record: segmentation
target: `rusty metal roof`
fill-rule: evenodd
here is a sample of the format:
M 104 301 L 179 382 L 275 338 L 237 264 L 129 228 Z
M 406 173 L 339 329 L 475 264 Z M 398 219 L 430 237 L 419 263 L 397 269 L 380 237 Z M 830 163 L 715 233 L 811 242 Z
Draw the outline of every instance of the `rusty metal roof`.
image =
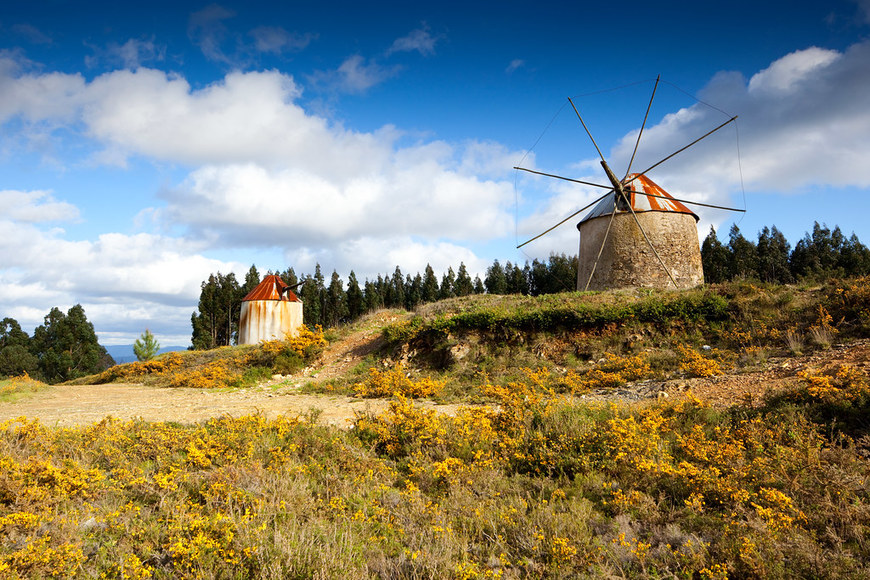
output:
M 622 183 L 627 184 L 626 189 L 630 190 L 631 206 L 635 213 L 650 211 L 668 212 L 690 214 L 698 221 L 699 217 L 682 203 L 676 200 L 644 174 L 630 174 Z M 611 215 L 615 209 L 616 193 L 612 192 L 600 202 L 577 224 L 579 225 L 594 218 Z
M 242 301 L 270 300 L 299 302 L 300 300 L 282 279 L 277 275 L 267 275 L 261 282 L 242 299 Z

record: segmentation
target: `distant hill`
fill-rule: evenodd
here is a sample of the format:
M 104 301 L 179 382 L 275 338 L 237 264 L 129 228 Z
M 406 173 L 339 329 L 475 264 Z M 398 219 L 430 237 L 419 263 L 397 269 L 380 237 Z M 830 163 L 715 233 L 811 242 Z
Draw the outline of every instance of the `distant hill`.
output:
M 127 345 L 113 345 L 105 347 L 108 353 L 114 360 L 118 364 L 133 362 L 137 360 L 136 356 L 133 349 L 133 344 L 129 344 Z M 167 346 L 161 348 L 159 351 L 160 354 L 168 352 L 187 350 L 188 347 L 184 346 Z

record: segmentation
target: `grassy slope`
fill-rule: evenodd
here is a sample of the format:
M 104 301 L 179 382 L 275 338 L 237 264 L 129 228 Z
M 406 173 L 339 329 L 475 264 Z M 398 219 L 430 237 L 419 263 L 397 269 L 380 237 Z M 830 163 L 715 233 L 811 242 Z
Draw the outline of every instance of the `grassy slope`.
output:
M 388 342 L 379 357 L 406 360 L 414 372 L 386 370 L 344 381 L 408 390 L 440 382 L 453 398 L 493 401 L 495 406 L 473 408 L 449 418 L 418 409 L 409 398 L 398 395 L 384 415 L 361 417 L 349 433 L 323 427 L 308 419 L 221 418 L 197 425 L 105 422 L 84 428 L 53 430 L 28 421 L 7 425 L 0 436 L 0 573 L 7 576 L 246 577 L 636 577 L 849 577 L 870 575 L 868 465 L 863 453 L 870 399 L 866 373 L 854 367 L 807 373 L 801 387 L 753 409 L 714 410 L 695 399 L 643 406 L 586 405 L 558 396 L 597 384 L 617 384 L 636 375 L 703 372 L 712 366 L 763 365 L 765 355 L 867 336 L 868 284 L 863 280 L 810 288 L 735 285 L 678 293 L 632 292 L 528 298 L 478 297 L 428 305 L 383 330 Z M 175 376 L 206 387 L 222 382 L 217 367 L 236 377 L 260 369 L 270 373 L 283 347 L 182 354 L 178 367 L 136 375 L 169 385 Z M 720 352 L 716 360 L 692 358 L 702 343 Z M 338 339 L 354 336 L 354 327 L 335 331 Z M 115 370 L 105 381 L 134 376 Z

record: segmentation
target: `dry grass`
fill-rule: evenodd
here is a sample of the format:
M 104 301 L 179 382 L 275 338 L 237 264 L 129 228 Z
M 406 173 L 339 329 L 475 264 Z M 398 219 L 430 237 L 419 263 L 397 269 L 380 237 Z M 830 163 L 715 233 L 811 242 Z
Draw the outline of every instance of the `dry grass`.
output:
M 398 396 L 380 416 L 361 416 L 351 432 L 318 426 L 313 419 L 220 418 L 196 425 L 111 421 L 70 429 L 50 429 L 21 418 L 0 427 L 0 571 L 5 577 L 254 578 L 320 577 L 327 578 L 640 577 L 737 577 L 858 576 L 869 573 L 865 529 L 870 523 L 870 499 L 863 483 L 867 464 L 847 439 L 823 437 L 831 429 L 813 422 L 815 407 L 867 409 L 867 377 L 857 369 L 844 369 L 825 379 L 808 373 L 804 387 L 754 414 L 717 412 L 694 400 L 637 408 L 579 405 L 553 397 L 548 374 L 529 370 L 525 379 L 509 386 L 479 385 L 497 404 L 463 410 L 454 417 L 438 416 Z

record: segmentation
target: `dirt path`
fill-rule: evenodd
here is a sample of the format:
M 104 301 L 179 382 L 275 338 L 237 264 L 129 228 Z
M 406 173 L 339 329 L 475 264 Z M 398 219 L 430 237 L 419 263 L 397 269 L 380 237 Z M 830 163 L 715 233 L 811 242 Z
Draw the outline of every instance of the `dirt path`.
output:
M 140 384 L 116 384 L 101 385 L 56 385 L 20 401 L 0 403 L 0 422 L 20 417 L 37 418 L 45 425 L 66 427 L 97 422 L 108 416 L 125 420 L 141 418 L 147 421 L 169 421 L 191 423 L 225 415 L 238 416 L 259 413 L 270 419 L 280 415 L 294 416 L 305 415 L 316 409 L 319 423 L 347 428 L 358 412 L 380 412 L 387 407 L 388 401 L 381 399 L 362 400 L 344 396 L 303 394 L 290 391 L 274 392 L 267 388 L 245 389 L 227 392 L 182 388 L 162 388 L 145 386 Z M 437 405 L 422 400 L 419 404 L 447 414 L 454 414 L 459 405 Z
M 386 406 L 386 401 L 377 400 L 369 401 L 340 396 L 316 395 L 293 393 L 276 394 L 267 389 L 248 389 L 226 392 L 181 388 L 170 389 L 145 386 L 140 384 L 107 384 L 103 385 L 58 385 L 13 403 L 0 403 L 0 422 L 22 416 L 37 418 L 46 425 L 68 426 L 94 423 L 109 415 L 121 419 L 141 418 L 148 421 L 196 422 L 223 415 L 239 416 L 256 413 L 272 418 L 280 414 L 293 416 L 307 414 L 313 409 L 321 410 L 319 423 L 347 427 L 357 411 L 378 411 Z

